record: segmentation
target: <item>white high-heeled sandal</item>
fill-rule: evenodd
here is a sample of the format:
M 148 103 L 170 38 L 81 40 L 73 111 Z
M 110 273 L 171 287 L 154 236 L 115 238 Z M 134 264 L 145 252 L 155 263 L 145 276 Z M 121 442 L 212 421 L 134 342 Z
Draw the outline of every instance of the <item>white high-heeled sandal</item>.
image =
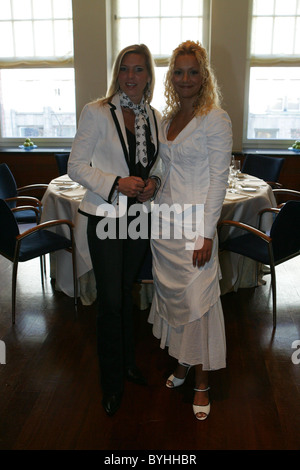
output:
M 189 371 L 191 367 L 190 365 L 186 364 L 178 363 L 181 365 L 187 368 L 187 370 L 184 378 L 181 379 L 174 376 L 174 374 L 171 374 L 167 380 L 166 385 L 166 387 L 172 389 L 181 386 L 185 381 L 187 377 Z M 169 386 L 168 381 L 172 382 L 172 385 L 170 385 Z
M 201 420 L 206 420 L 210 412 L 210 402 L 206 405 L 197 405 L 193 404 L 193 411 L 196 418 L 196 419 Z M 209 387 L 205 388 L 207 389 L 200 389 L 194 388 L 194 391 L 199 392 L 205 392 L 209 390 L 211 388 Z M 205 416 L 199 417 L 197 415 L 198 413 L 202 413 L 206 415 Z

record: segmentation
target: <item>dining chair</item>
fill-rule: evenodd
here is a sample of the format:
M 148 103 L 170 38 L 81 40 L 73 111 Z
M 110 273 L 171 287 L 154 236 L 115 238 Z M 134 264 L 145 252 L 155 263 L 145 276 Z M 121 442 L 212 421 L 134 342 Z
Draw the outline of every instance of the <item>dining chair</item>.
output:
M 269 184 L 274 187 L 279 187 L 281 186 L 278 182 L 281 171 L 285 160 L 284 158 L 280 158 L 261 155 L 253 155 L 246 155 L 245 159 L 243 163 L 241 171 L 246 174 L 252 175 L 265 181 Z
M 69 153 L 57 153 L 54 155 L 55 157 L 59 173 L 60 176 L 67 174 L 68 161 L 69 157 Z
M 16 287 L 18 263 L 27 261 L 39 257 L 41 262 L 41 277 L 42 285 L 44 285 L 44 279 L 42 259 L 44 255 L 64 249 L 72 253 L 73 278 L 74 286 L 74 296 L 75 310 L 77 307 L 77 291 L 76 260 L 75 245 L 73 233 L 73 223 L 67 219 L 54 220 L 37 225 L 24 232 L 20 233 L 19 227 L 13 213 L 4 199 L 0 199 L 0 219 L 1 223 L 0 238 L 0 254 L 9 260 L 13 263 L 12 276 L 12 323 L 15 324 L 16 300 Z M 69 229 L 70 238 L 65 237 L 58 234 L 51 230 L 52 228 L 61 225 L 67 225 Z
M 277 207 L 281 207 L 286 201 L 291 200 L 300 200 L 300 191 L 295 190 L 291 189 L 283 188 L 277 189 L 279 188 L 275 188 L 272 190 L 274 195 L 277 202 Z
M 289 200 L 280 208 L 269 208 L 262 210 L 259 214 L 259 220 L 261 220 L 264 213 L 269 212 L 277 214 L 275 219 L 272 224 L 271 229 L 269 234 L 265 233 L 259 229 L 238 221 L 228 220 L 224 220 L 218 223 L 220 250 L 230 251 L 244 256 L 270 267 L 273 308 L 273 327 L 276 328 L 276 280 L 275 267 L 280 264 L 290 259 L 300 255 L 300 201 L 295 201 Z M 236 231 L 230 235 L 225 239 L 221 236 L 221 231 L 225 226 L 229 226 L 233 228 L 242 230 L 239 236 Z
M 42 206 L 41 201 L 36 197 L 28 195 L 21 195 L 24 193 L 39 190 L 46 190 L 48 186 L 47 184 L 32 184 L 20 187 L 18 187 L 12 172 L 6 163 L 0 163 L 0 198 L 5 200 L 10 208 L 12 209 L 20 205 L 32 206 L 39 209 L 39 221 L 41 216 Z M 36 223 L 36 211 L 28 207 L 26 210 L 16 211 L 14 214 L 18 223 L 21 224 Z

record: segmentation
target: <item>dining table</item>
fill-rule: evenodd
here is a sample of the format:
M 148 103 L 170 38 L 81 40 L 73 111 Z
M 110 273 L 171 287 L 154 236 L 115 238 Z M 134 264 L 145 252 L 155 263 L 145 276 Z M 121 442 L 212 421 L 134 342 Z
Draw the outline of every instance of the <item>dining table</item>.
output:
M 67 219 L 72 221 L 74 225 L 74 237 L 76 249 L 76 256 L 78 288 L 78 294 L 83 305 L 90 305 L 96 300 L 96 287 L 88 245 L 87 238 L 87 217 L 82 214 L 78 211 L 79 205 L 87 189 L 73 181 L 66 174 L 54 179 L 50 182 L 46 191 L 42 199 L 43 210 L 41 218 L 41 222 L 57 219 Z M 55 290 L 63 292 L 72 298 L 74 292 L 72 286 L 72 261 L 71 254 L 65 251 L 52 253 L 50 260 L 50 276 L 55 282 Z M 56 230 L 62 235 L 68 236 L 64 226 L 60 226 Z
M 43 208 L 41 222 L 57 219 L 67 219 L 72 221 L 74 225 L 74 235 L 76 247 L 78 292 L 83 305 L 92 305 L 96 299 L 96 287 L 87 239 L 87 217 L 78 211 L 80 203 L 86 191 L 84 187 L 73 181 L 66 174 L 54 179 L 50 182 L 42 200 Z M 246 223 L 253 226 L 257 226 L 257 213 L 263 209 L 276 206 L 276 201 L 271 187 L 264 181 L 252 176 L 240 174 L 234 189 L 227 188 L 224 202 L 222 207 L 220 220 L 230 219 Z M 256 268 L 256 263 L 248 258 L 231 252 L 219 252 L 220 266 L 220 286 L 222 295 L 246 287 L 253 287 L 257 285 Z M 55 289 L 73 297 L 72 263 L 71 254 L 67 252 L 58 252 L 51 255 L 50 262 L 50 277 L 55 280 Z M 153 293 L 153 285 L 148 283 L 139 286 L 139 292 L 135 294 L 135 299 L 141 309 L 147 308 L 151 302 Z M 270 228 L 272 221 L 272 216 L 269 212 L 263 220 L 262 229 L 266 231 Z M 62 226 L 55 229 L 65 236 L 63 225 Z M 263 284 L 263 273 L 261 269 L 258 281 Z
M 259 218 L 258 213 L 264 209 L 278 206 L 271 186 L 264 181 L 253 176 L 240 173 L 239 177 L 236 180 L 235 189 L 228 188 L 225 197 L 221 212 L 220 220 L 232 220 L 241 222 L 249 225 L 258 228 Z M 221 275 L 220 281 L 221 295 L 234 291 L 235 292 L 240 288 L 250 288 L 265 284 L 263 277 L 265 273 L 264 265 L 257 265 L 256 261 L 244 256 L 228 251 L 219 251 L 219 260 Z M 268 212 L 261 217 L 260 227 L 262 231 L 267 232 L 270 230 L 273 220 L 273 215 Z M 240 231 L 226 227 L 219 233 L 219 237 L 224 240 L 230 233 L 230 236 L 240 235 Z

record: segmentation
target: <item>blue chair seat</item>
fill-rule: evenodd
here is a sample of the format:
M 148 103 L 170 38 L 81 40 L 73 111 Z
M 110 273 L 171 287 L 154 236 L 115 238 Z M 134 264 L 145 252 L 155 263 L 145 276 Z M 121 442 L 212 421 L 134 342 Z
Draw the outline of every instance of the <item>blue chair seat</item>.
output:
M 268 247 L 265 241 L 255 235 L 250 233 L 251 234 L 241 235 L 234 238 L 230 238 L 226 241 L 220 244 L 220 249 L 229 251 L 237 253 L 255 260 L 264 264 L 269 264 L 269 256 Z
M 24 238 L 21 245 L 19 253 L 19 261 L 22 262 L 27 261 L 34 258 L 63 249 L 72 249 L 72 242 L 68 239 L 55 233 L 48 230 L 45 230 L 37 232 L 31 234 L 30 237 Z
M 36 214 L 34 211 L 28 210 L 23 210 L 25 211 L 15 212 L 14 215 L 18 223 L 21 224 L 36 223 Z

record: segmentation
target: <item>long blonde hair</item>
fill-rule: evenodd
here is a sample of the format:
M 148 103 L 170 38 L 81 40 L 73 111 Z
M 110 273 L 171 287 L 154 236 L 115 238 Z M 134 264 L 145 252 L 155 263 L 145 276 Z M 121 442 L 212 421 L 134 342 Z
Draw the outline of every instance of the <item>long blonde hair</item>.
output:
M 221 96 L 213 71 L 210 66 L 206 50 L 201 46 L 199 42 L 194 42 L 189 40 L 180 44 L 173 52 L 171 57 L 167 74 L 165 80 L 165 90 L 166 106 L 163 112 L 164 117 L 168 119 L 179 111 L 180 107 L 180 103 L 179 98 L 173 87 L 172 80 L 174 69 L 176 59 L 178 55 L 193 54 L 195 57 L 199 65 L 202 82 L 198 95 L 194 103 L 195 115 L 206 115 L 212 108 L 220 106 Z
M 114 63 L 112 70 L 112 76 L 110 84 L 106 94 L 106 97 L 99 100 L 101 105 L 107 104 L 119 90 L 118 77 L 122 61 L 125 55 L 131 53 L 139 54 L 144 56 L 147 70 L 149 77 L 148 83 L 144 91 L 144 100 L 149 104 L 151 103 L 153 96 L 155 81 L 154 62 L 150 51 L 146 45 L 142 44 L 139 44 L 128 46 L 120 51 Z

